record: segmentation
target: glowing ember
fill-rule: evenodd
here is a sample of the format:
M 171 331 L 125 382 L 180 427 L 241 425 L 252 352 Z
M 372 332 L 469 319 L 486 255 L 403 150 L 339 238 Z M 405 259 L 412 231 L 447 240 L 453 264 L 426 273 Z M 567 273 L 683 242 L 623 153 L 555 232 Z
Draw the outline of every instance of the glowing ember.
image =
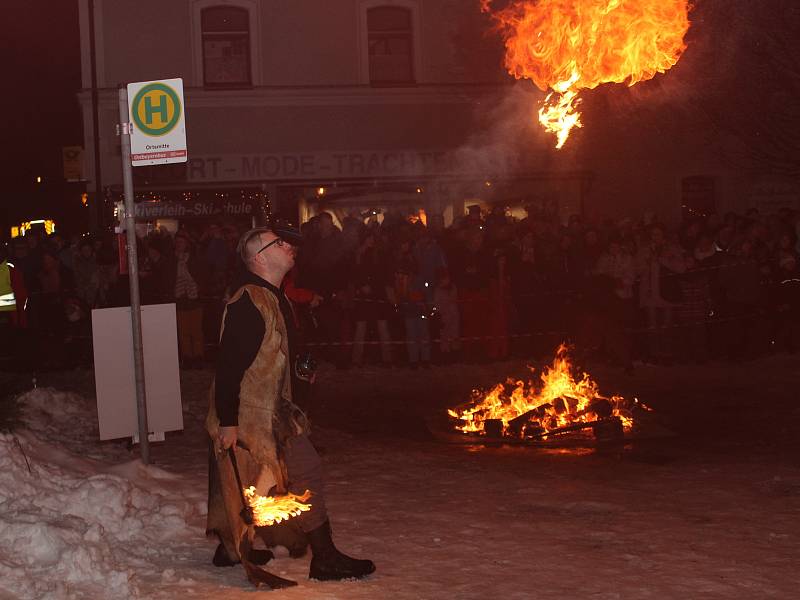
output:
M 258 495 L 254 486 L 244 489 L 244 494 L 254 513 L 254 525 L 259 526 L 269 526 L 299 515 L 303 512 L 310 510 L 311 505 L 306 502 L 312 494 L 308 490 L 301 496 L 290 494 L 274 497 Z
M 552 90 L 539 111 L 539 122 L 557 137 L 557 148 L 562 148 L 573 127 L 581 127 L 580 115 L 575 109 L 579 102 L 578 93 L 581 89 L 593 89 L 601 84 L 627 82 L 628 86 L 651 79 L 658 73 L 664 73 L 677 63 L 686 47 L 684 38 L 689 26 L 689 0 L 513 0 L 509 6 L 496 12 L 491 10 L 491 0 L 481 0 L 481 9 L 492 14 L 505 41 L 506 49 L 505 64 L 509 72 L 517 78 L 531 79 L 542 91 Z
M 622 396 L 602 397 L 596 383 L 584 372 L 579 379 L 573 378 L 566 345 L 562 344 L 558 349 L 553 363 L 540 374 L 541 388 L 537 390 L 532 382 L 510 380 L 505 384 L 499 384 L 486 394 L 475 392 L 469 407 L 448 411 L 448 415 L 459 421 L 455 428 L 466 433 L 483 433 L 486 420 L 497 420 L 502 422 L 503 435 L 521 437 L 545 437 L 548 432 L 580 423 L 591 423 L 603 418 L 616 417 L 620 419 L 625 430 L 629 430 L 633 423 L 631 409 L 635 405 L 648 410 L 636 400 L 626 401 Z

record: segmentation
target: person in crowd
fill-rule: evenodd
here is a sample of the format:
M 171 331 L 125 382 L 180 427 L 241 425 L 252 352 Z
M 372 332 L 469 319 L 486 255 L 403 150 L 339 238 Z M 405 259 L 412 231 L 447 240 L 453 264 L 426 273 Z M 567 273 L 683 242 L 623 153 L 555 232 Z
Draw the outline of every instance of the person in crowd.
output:
M 595 269 L 600 256 L 604 253 L 604 247 L 598 230 L 594 228 L 587 228 L 583 235 L 583 242 L 580 254 L 583 264 L 583 270 L 585 275 L 590 275 Z
M 168 246 L 167 241 L 157 236 L 152 236 L 145 242 L 146 257 L 140 271 L 140 275 L 142 279 L 141 288 L 141 299 L 143 304 L 150 304 L 169 303 L 175 301 L 175 277 L 176 271 L 174 254 Z
M 396 307 L 403 320 L 409 367 L 430 366 L 431 356 L 429 321 L 429 306 L 425 300 L 425 289 L 420 283 L 420 279 L 415 272 L 404 263 L 400 263 L 394 273 L 394 284 L 388 291 L 390 300 Z
M 289 492 L 299 495 L 309 489 L 311 509 L 293 519 L 311 546 L 312 554 L 309 578 L 321 580 L 338 580 L 365 577 L 376 570 L 373 561 L 350 558 L 338 550 L 333 542 L 326 504 L 321 460 L 309 439 L 310 428 L 306 416 L 292 400 L 295 379 L 314 377 L 298 367 L 293 311 L 281 288 L 283 278 L 294 265 L 296 244 L 301 240 L 297 230 L 258 228 L 245 233 L 239 244 L 239 255 L 246 268 L 226 306 L 223 322 L 218 360 L 206 425 L 213 447 L 209 481 L 209 503 L 207 531 L 216 534 L 220 541 L 213 561 L 215 565 L 226 566 L 241 561 L 251 581 L 281 587 L 293 583 L 266 575 L 253 565 L 266 563 L 272 556 L 251 549 L 256 530 L 241 519 L 241 497 L 233 470 L 233 454 L 246 486 L 252 484 L 260 495 Z
M 675 307 L 675 322 L 679 326 L 676 338 L 680 349 L 678 355 L 681 361 L 692 361 L 698 364 L 704 364 L 709 359 L 709 329 L 707 322 L 712 314 L 712 291 L 710 282 L 713 260 L 716 253 L 713 247 L 713 241 L 708 235 L 701 233 L 695 240 L 695 247 L 685 254 L 686 272 L 679 280 L 680 290 L 680 301 Z
M 35 273 L 33 286 L 30 290 L 29 305 L 30 324 L 36 339 L 37 355 L 45 367 L 55 367 L 63 362 L 63 343 L 67 328 L 67 312 L 66 299 L 72 294 L 74 287 L 72 274 L 60 262 L 57 256 L 49 252 L 42 252 L 40 258 L 40 269 Z
M 7 332 L 12 328 L 21 328 L 26 326 L 27 322 L 25 311 L 25 307 L 27 300 L 27 291 L 21 271 L 9 260 L 7 243 L 0 242 L 0 327 Z
M 494 254 L 489 280 L 488 294 L 490 309 L 488 316 L 488 332 L 489 338 L 486 345 L 486 355 L 491 360 L 499 360 L 507 358 L 510 352 L 510 334 L 513 305 L 511 295 L 512 286 L 508 263 L 508 257 L 505 251 L 497 249 Z
M 349 349 L 342 345 L 351 342 L 353 338 L 351 323 L 352 299 L 349 290 L 349 279 L 347 275 L 347 266 L 352 260 L 346 253 L 342 233 L 334 222 L 333 217 L 329 212 L 324 211 L 312 218 L 308 239 L 301 249 L 298 263 L 300 279 L 297 283 L 302 287 L 313 290 L 324 299 L 314 312 L 317 321 L 319 337 L 315 341 L 333 345 L 325 346 L 324 356 L 339 368 L 345 368 L 351 359 Z
M 777 350 L 796 354 L 800 349 L 800 261 L 795 253 L 792 251 L 784 253 L 778 264 L 779 269 L 772 285 L 773 327 L 773 334 Z
M 174 240 L 174 248 L 175 260 L 171 264 L 175 266 L 174 283 L 174 292 L 181 364 L 186 368 L 201 368 L 204 357 L 203 308 L 199 298 L 202 290 L 204 269 L 199 256 L 194 250 L 187 234 L 177 234 Z
M 100 283 L 99 270 L 94 252 L 94 248 L 92 242 L 85 238 L 80 241 L 77 252 L 72 259 L 74 280 L 77 295 L 89 311 L 97 306 Z
M 484 221 L 481 206 L 476 204 L 467 206 L 467 214 L 459 225 L 465 229 L 476 229 L 481 230 L 484 226 Z
M 519 330 L 523 335 L 518 340 L 517 346 L 526 354 L 539 351 L 537 342 L 540 337 L 531 335 L 543 328 L 545 319 L 544 310 L 542 309 L 543 299 L 540 293 L 542 285 L 542 275 L 536 248 L 536 235 L 533 229 L 533 222 L 529 222 L 529 227 L 520 228 L 515 243 L 516 251 L 510 254 L 509 269 L 511 280 L 511 295 L 519 325 Z
M 28 312 L 27 308 L 28 293 L 22 272 L 14 263 L 9 254 L 12 246 L 0 241 L 0 337 L 4 342 L 0 347 L 0 357 L 7 358 L 12 368 L 22 369 L 30 366 L 31 352 L 30 336 L 25 334 L 28 322 L 27 317 Z
M 433 302 L 433 292 L 437 283 L 437 273 L 443 269 L 447 268 L 447 261 L 444 252 L 433 234 L 427 227 L 423 227 L 420 233 L 420 236 L 414 245 L 412 252 L 418 275 L 424 288 L 425 298 L 428 303 Z
M 14 263 L 22 272 L 27 289 L 33 291 L 39 286 L 37 279 L 42 267 L 42 259 L 43 249 L 40 243 L 39 234 L 36 230 L 30 230 L 24 238 L 18 238 L 18 242 L 15 245 Z
M 386 275 L 385 263 L 386 259 L 382 249 L 378 247 L 378 236 L 374 233 L 367 233 L 357 250 L 352 283 L 354 303 L 354 330 L 352 364 L 357 367 L 363 364 L 364 342 L 369 326 L 375 326 L 380 342 L 381 363 L 385 366 L 392 364 L 391 339 L 388 323 L 391 317 L 391 305 L 387 293 L 388 281 Z
M 639 303 L 645 312 L 647 321 L 649 358 L 655 362 L 671 361 L 673 357 L 673 337 L 671 329 L 674 322 L 674 307 L 680 300 L 680 283 L 679 276 L 687 269 L 681 248 L 668 240 L 663 225 L 656 223 L 649 227 L 649 243 L 640 247 L 636 262 L 640 282 L 639 293 Z
M 115 286 L 119 273 L 118 240 L 114 237 L 106 236 L 96 238 L 95 252 L 98 268 L 98 278 L 99 282 L 98 291 L 98 305 L 101 307 L 107 307 L 109 303 L 112 288 Z
M 207 280 L 209 293 L 213 296 L 222 297 L 228 282 L 227 280 L 230 268 L 228 247 L 221 227 L 215 223 L 211 223 L 205 232 L 203 241 L 205 245 L 204 262 L 208 270 Z
M 437 282 L 433 296 L 433 304 L 440 321 L 439 337 L 440 341 L 439 346 L 441 362 L 446 363 L 455 362 L 461 349 L 460 334 L 460 318 L 458 298 L 458 291 L 447 269 L 441 268 L 437 274 Z
M 459 293 L 462 323 L 461 329 L 463 337 L 467 338 L 462 345 L 463 349 L 463 358 L 468 362 L 478 362 L 486 356 L 484 350 L 488 326 L 486 317 L 490 310 L 488 289 L 491 263 L 484 250 L 483 232 L 477 229 L 465 230 L 465 244 L 463 250 L 458 256 L 454 264 L 453 273 Z
M 634 259 L 624 246 L 622 238 L 612 236 L 609 240 L 607 249 L 599 257 L 593 271 L 594 275 L 604 279 L 607 283 L 602 292 L 606 294 L 605 301 L 601 303 L 605 310 L 605 314 L 599 316 L 603 324 L 602 330 L 609 352 L 628 373 L 633 369 L 632 338 L 627 330 L 633 326 L 635 311 L 633 289 L 636 273 Z
M 752 239 L 744 237 L 732 253 L 728 254 L 727 259 L 720 271 L 718 280 L 722 298 L 719 314 L 724 321 L 724 351 L 728 358 L 735 361 L 752 359 L 766 348 L 764 317 L 762 313 L 765 296 L 765 290 L 762 284 L 763 275 L 761 266 L 754 256 L 754 245 Z
M 549 294 L 547 306 L 547 312 L 552 315 L 552 327 L 563 332 L 559 337 L 570 337 L 574 335 L 576 317 L 580 310 L 580 295 L 584 290 L 587 272 L 584 259 L 579 248 L 575 242 L 574 234 L 562 233 L 558 238 L 557 245 L 548 255 L 547 270 L 548 290 Z M 577 231 L 580 226 L 580 220 L 574 217 L 571 221 L 573 231 Z

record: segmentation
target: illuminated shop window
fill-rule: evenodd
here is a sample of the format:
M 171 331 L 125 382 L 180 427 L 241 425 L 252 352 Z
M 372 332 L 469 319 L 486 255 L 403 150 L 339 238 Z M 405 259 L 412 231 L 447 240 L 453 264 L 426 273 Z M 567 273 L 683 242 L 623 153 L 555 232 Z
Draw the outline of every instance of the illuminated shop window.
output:
M 406 8 L 391 6 L 381 6 L 367 9 L 367 18 L 369 65 L 369 76 L 371 85 L 406 85 L 415 83 L 413 46 L 414 45 L 412 19 L 412 11 Z
M 203 78 L 205 87 L 215 87 L 236 88 L 252 86 L 251 61 L 251 48 L 249 14 L 248 10 L 244 8 L 225 6 L 215 6 L 202 9 L 201 14 Z

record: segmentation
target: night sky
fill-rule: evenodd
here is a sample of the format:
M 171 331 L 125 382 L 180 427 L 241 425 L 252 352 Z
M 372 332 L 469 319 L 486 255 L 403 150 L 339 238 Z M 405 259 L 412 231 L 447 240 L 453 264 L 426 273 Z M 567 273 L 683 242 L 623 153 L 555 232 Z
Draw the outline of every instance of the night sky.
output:
M 0 55 L 4 57 L 2 107 L 3 120 L 1 160 L 3 181 L 0 220 L 3 238 L 8 236 L 8 226 L 23 219 L 40 218 L 56 218 L 57 222 L 78 226 L 87 222 L 80 201 L 82 186 L 64 184 L 61 157 L 61 146 L 82 145 L 82 122 L 76 94 L 81 86 L 78 4 L 76 0 L 27 0 L 23 2 L 4 2 L 3 7 L 4 32 L 0 40 Z M 40 175 L 44 183 L 37 187 L 34 179 Z

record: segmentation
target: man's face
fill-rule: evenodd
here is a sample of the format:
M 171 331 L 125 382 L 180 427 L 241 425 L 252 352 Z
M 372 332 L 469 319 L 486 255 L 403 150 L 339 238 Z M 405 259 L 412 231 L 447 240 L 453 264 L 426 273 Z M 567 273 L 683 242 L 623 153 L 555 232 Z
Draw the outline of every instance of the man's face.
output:
M 255 256 L 251 259 L 269 267 L 275 267 L 287 271 L 291 269 L 294 265 L 296 248 L 286 241 L 281 239 L 272 232 L 265 232 L 260 234 L 261 245 Z

